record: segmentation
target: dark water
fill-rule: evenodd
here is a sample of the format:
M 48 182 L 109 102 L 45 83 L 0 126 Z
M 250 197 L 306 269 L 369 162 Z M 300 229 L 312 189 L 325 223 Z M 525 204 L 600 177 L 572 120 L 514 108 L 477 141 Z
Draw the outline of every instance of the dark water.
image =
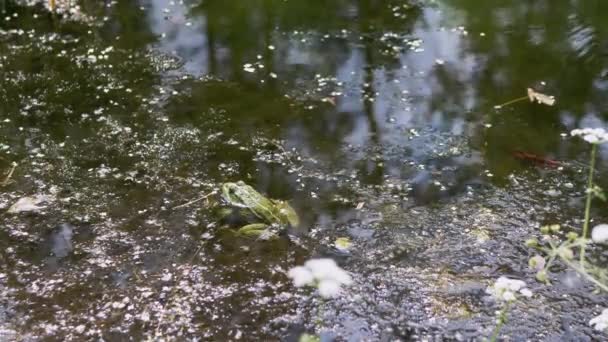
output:
M 485 287 L 501 274 L 526 280 L 537 294 L 530 302 L 517 305 L 504 331 L 511 340 L 602 340 L 587 324 L 606 304 L 605 298 L 558 267 L 552 288 L 536 283 L 526 261 L 533 254 L 522 245 L 540 224 L 559 222 L 579 227 L 589 146 L 567 136 L 574 127 L 606 127 L 606 100 L 608 93 L 608 4 L 604 1 L 302 1 L 151 1 L 83 2 L 74 15 L 51 14 L 40 5 L 5 0 L 0 29 L 0 165 L 5 175 L 17 163 L 9 182 L 1 187 L 0 206 L 7 209 L 21 197 L 40 195 L 47 199 L 35 213 L 1 214 L 0 241 L 0 337 L 10 340 L 238 340 L 291 340 L 304 331 L 348 341 L 384 340 L 480 340 L 494 328 L 494 308 L 484 294 Z M 219 230 L 213 212 L 215 196 L 184 207 L 174 208 L 216 190 L 222 182 L 244 180 L 270 197 L 290 200 L 304 223 L 292 232 L 296 238 L 267 242 L 238 239 Z M 357 281 L 344 297 L 323 303 L 291 286 L 284 272 L 310 257 L 333 256 Z M 557 97 L 554 107 L 522 101 L 496 110 L 497 105 L 526 95 L 527 87 Z M 347 255 L 332 248 L 334 239 L 348 236 L 356 246 Z M 601 148 L 598 162 L 599 184 L 603 184 L 608 150 Z M 592 215 L 598 221 L 605 217 L 606 204 L 598 204 Z M 538 163 L 531 157 L 561 162 L 558 168 Z

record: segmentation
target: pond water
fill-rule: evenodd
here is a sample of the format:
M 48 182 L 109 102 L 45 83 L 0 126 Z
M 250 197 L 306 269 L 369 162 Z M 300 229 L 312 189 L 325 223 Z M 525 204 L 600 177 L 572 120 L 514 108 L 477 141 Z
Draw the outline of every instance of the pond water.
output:
M 494 328 L 496 306 L 486 297 L 485 288 L 501 275 L 526 280 L 536 296 L 515 306 L 502 335 L 509 340 L 583 341 L 608 339 L 587 325 L 608 303 L 604 295 L 592 293 L 593 287 L 558 265 L 551 276 L 553 287 L 537 283 L 526 261 L 534 254 L 522 244 L 544 223 L 560 223 L 573 228 L 581 225 L 589 146 L 568 136 L 575 127 L 606 127 L 608 88 L 608 1 L 577 1 L 329 1 L 261 0 L 239 1 L 81 1 L 79 6 L 58 0 L 56 13 L 50 14 L 44 1 L 3 1 L 0 23 L 0 209 L 0 339 L 31 341 L 75 340 L 295 340 L 304 331 L 340 341 L 483 340 Z M 220 228 L 215 212 L 221 183 L 243 180 L 270 198 L 289 200 L 303 222 L 278 240 L 267 241 L 239 238 Z M 313 257 L 333 257 L 356 281 L 340 298 L 322 301 L 310 291 L 293 287 L 285 272 Z M 498 108 L 494 106 L 525 96 L 527 88 L 556 97 L 555 106 L 521 101 Z M 608 149 L 600 148 L 597 168 L 599 184 L 605 186 Z M 347 253 L 334 248 L 334 240 L 347 236 L 354 245 Z M 597 203 L 591 215 L 597 223 L 606 217 L 606 203 Z M 25 196 L 31 210 L 15 213 L 7 209 Z M 606 250 L 596 250 L 597 261 L 607 262 Z

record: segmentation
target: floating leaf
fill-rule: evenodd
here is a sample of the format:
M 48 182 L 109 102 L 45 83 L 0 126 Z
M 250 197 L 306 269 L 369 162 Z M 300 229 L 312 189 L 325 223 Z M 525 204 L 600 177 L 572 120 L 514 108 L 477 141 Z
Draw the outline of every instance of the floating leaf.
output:
M 352 245 L 352 243 L 349 238 L 345 237 L 340 237 L 335 240 L 334 245 L 336 248 L 337 249 L 341 251 L 347 251 Z
M 314 335 L 308 334 L 304 333 L 306 334 L 303 334 L 299 337 L 298 342 L 320 342 L 321 340 L 320 338 Z
M 544 104 L 549 106 L 553 106 L 554 105 L 556 100 L 555 100 L 554 96 L 551 96 L 547 95 L 537 92 L 531 88 L 527 88 L 528 99 L 529 98 L 531 102 L 537 102 L 540 104 Z

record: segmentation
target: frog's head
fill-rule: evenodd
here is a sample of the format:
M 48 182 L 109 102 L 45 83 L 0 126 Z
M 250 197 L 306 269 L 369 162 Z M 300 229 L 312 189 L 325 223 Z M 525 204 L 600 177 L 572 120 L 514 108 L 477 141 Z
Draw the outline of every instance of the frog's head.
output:
M 238 197 L 235 197 L 238 192 L 237 190 L 238 188 L 238 184 L 233 182 L 227 182 L 222 184 L 221 190 L 222 196 L 227 202 L 231 202 L 237 198 Z
M 229 182 L 222 184 L 222 196 L 228 204 L 233 205 L 239 206 L 244 205 L 243 194 L 247 192 L 248 185 L 246 185 L 242 180 L 237 182 Z

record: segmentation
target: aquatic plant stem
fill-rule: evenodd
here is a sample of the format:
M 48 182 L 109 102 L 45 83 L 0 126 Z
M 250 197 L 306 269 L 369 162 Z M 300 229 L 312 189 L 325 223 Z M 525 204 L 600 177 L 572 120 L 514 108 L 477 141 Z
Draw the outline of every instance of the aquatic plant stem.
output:
M 11 183 L 11 178 L 17 166 L 17 164 L 15 163 L 13 163 L 11 168 L 7 174 L 7 175 L 4 180 L 0 182 L 0 186 L 5 186 Z
M 499 335 L 500 331 L 505 323 L 506 323 L 507 319 L 508 312 L 511 304 L 511 301 L 507 301 L 504 306 L 499 313 L 498 317 L 498 321 L 496 326 L 490 339 L 490 342 L 496 342 Z
M 214 190 L 209 193 L 201 197 L 186 203 L 171 208 L 171 210 L 174 210 L 180 208 L 185 207 L 200 201 L 205 199 L 217 193 L 217 192 L 218 191 Z
M 588 180 L 587 191 L 586 189 L 587 195 L 585 209 L 585 214 L 583 226 L 583 230 L 582 234 L 583 242 L 580 248 L 580 261 L 582 269 L 584 270 L 585 251 L 587 235 L 588 235 L 590 215 L 590 211 L 593 194 L 592 190 L 593 184 L 593 178 L 595 166 L 596 153 L 597 149 L 597 144 L 592 144 L 592 147 L 590 161 L 590 166 Z
M 505 102 L 505 103 L 494 106 L 494 108 L 501 108 L 508 105 L 525 100 L 530 98 L 528 96 L 524 96 Z
M 317 317 L 316 318 L 316 322 L 315 322 L 320 332 L 323 322 L 324 310 L 325 300 L 321 297 L 319 297 L 319 303 L 317 307 L 316 313 Z
M 604 291 L 608 292 L 608 286 L 600 282 L 600 281 L 596 279 L 586 271 L 583 264 L 582 263 L 580 268 L 574 263 L 564 258 L 562 258 L 565 264 L 581 275 L 588 279 L 590 281 Z

